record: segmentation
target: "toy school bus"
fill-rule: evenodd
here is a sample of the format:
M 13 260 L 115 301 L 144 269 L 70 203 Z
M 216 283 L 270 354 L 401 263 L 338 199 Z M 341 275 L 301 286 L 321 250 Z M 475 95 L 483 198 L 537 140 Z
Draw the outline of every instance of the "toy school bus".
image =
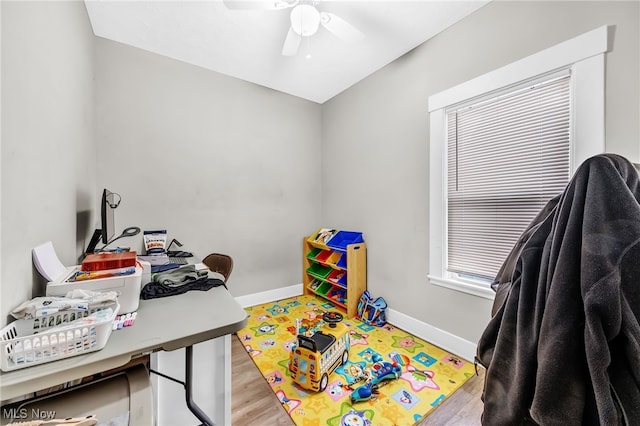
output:
M 328 325 L 323 326 L 323 331 L 318 331 L 310 337 L 298 334 L 297 343 L 292 349 L 290 354 L 289 369 L 294 382 L 305 389 L 316 391 L 322 391 L 327 387 L 329 375 L 339 366 L 347 362 L 350 344 L 348 327 L 341 323 L 342 315 L 335 312 L 326 312 L 322 317 Z

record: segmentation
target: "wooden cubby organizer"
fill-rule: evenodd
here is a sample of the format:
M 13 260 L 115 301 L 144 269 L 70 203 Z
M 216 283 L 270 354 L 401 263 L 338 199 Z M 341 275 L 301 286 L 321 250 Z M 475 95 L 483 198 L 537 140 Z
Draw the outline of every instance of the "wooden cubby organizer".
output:
M 366 289 L 366 245 L 363 240 L 362 233 L 349 231 L 329 230 L 320 229 L 311 235 L 303 239 L 303 278 L 304 294 L 316 294 L 345 309 L 348 319 L 357 316 L 357 308 L 360 297 Z M 318 236 L 324 232 L 329 237 L 324 239 Z

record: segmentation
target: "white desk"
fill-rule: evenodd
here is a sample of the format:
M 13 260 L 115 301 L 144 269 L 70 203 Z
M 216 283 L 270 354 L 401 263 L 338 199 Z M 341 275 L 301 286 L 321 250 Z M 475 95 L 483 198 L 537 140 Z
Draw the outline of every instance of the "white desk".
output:
M 161 350 L 169 351 L 184 347 L 187 348 L 187 364 L 190 364 L 191 346 L 197 343 L 236 332 L 246 325 L 247 316 L 244 310 L 224 287 L 220 286 L 206 291 L 192 291 L 176 296 L 140 301 L 137 317 L 133 326 L 124 328 L 113 332 L 104 348 L 95 352 L 0 374 L 0 400 L 4 401 L 91 375 L 124 365 L 134 358 Z M 189 395 L 191 391 L 190 386 L 185 386 Z

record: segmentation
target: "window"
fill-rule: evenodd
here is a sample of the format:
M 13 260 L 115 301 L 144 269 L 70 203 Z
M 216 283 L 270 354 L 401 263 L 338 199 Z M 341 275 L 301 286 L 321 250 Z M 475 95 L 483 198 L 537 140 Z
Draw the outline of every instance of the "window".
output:
M 527 84 L 500 96 L 447 110 L 447 270 L 460 276 L 492 281 L 519 236 L 548 200 L 562 191 L 569 180 L 570 88 L 570 75 L 564 74 L 535 84 Z
M 604 151 L 604 54 L 607 49 L 607 27 L 602 27 L 500 69 L 430 97 L 429 106 L 431 127 L 430 190 L 430 268 L 429 281 L 434 284 L 489 298 L 494 295 L 489 285 L 522 231 L 549 199 L 563 190 L 576 167 L 587 158 Z

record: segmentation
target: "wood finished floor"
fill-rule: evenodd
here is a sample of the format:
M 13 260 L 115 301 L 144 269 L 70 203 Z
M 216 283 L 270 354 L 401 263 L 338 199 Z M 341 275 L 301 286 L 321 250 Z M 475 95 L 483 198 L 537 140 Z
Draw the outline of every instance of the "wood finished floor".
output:
M 234 334 L 232 341 L 232 426 L 269 425 L 277 425 L 296 426 L 290 418 L 240 342 Z M 482 411 L 481 395 L 484 378 L 484 370 L 479 366 L 479 375 L 473 377 L 452 395 L 448 398 L 430 415 L 417 425 L 421 426 L 475 426 L 480 425 L 480 418 Z

